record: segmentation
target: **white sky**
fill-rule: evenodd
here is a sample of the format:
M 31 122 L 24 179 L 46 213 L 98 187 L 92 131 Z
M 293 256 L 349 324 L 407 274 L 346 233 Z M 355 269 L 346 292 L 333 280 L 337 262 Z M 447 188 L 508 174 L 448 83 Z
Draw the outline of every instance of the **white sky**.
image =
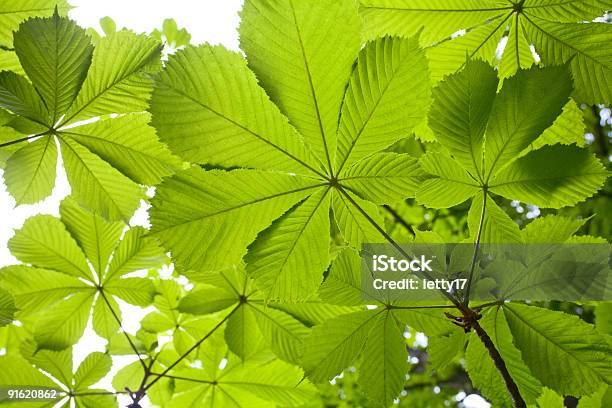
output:
M 233 50 L 238 50 L 238 36 L 237 29 L 239 21 L 238 13 L 242 5 L 242 0 L 69 0 L 74 7 L 69 16 L 74 19 L 83 27 L 92 27 L 101 32 L 98 19 L 109 15 L 117 24 L 118 29 L 125 27 L 138 32 L 150 32 L 156 28 L 160 28 L 164 19 L 175 18 L 179 28 L 186 28 L 192 36 L 192 43 L 197 44 L 207 42 L 213 44 L 221 44 Z M 15 229 L 19 229 L 26 219 L 36 214 L 51 214 L 59 217 L 59 202 L 71 192 L 60 161 L 58 165 L 58 175 L 55 188 L 52 195 L 40 203 L 33 205 L 23 205 L 15 208 L 15 202 L 6 190 L 3 181 L 0 186 L 0 267 L 18 262 L 8 251 L 7 244 Z M 78 344 L 73 348 L 76 367 L 91 351 L 104 351 L 105 341 L 97 336 L 89 325 L 84 336 Z M 138 322 L 142 314 L 142 310 L 120 302 L 125 328 L 133 334 L 138 328 Z M 110 381 L 118 368 L 135 359 L 115 356 L 113 371 L 98 384 L 110 388 Z M 465 407 L 489 407 L 478 395 L 470 395 L 463 402 Z M 131 221 L 131 225 L 143 225 L 147 223 L 146 213 L 141 209 Z M 120 398 L 120 402 L 126 402 L 125 398 Z

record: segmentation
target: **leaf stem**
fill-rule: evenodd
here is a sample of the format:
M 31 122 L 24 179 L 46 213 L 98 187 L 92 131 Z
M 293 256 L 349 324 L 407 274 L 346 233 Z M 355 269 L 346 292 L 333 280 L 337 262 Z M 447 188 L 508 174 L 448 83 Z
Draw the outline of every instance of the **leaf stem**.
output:
M 372 226 L 380 232 L 383 237 L 405 257 L 410 259 L 410 255 L 406 253 L 404 249 L 374 220 L 370 216 L 344 189 L 341 185 L 338 189 L 351 203 L 368 221 Z M 446 291 L 440 290 L 442 294 L 450 300 L 459 310 L 463 311 L 464 308 L 460 301 L 452 295 Z M 420 273 L 427 279 L 432 279 L 430 275 L 425 272 Z
M 467 309 L 468 308 L 471 289 L 472 280 L 478 254 L 480 243 L 486 208 L 487 196 L 487 188 L 485 185 L 483 188 L 483 202 L 479 222 L 476 238 L 474 244 L 474 250 L 469 271 L 467 285 L 463 303 Z
M 127 340 L 130 346 L 139 360 L 146 373 L 147 369 L 146 364 L 142 358 L 137 348 L 133 342 L 130 336 L 124 329 L 122 326 L 122 323 L 109 301 L 101 287 L 99 287 L 98 290 L 102 298 L 108 307 L 115 320 L 116 320 L 122 333 L 123 333 Z
M 28 136 L 8 142 L 0 144 L 0 148 L 9 146 L 15 144 L 30 140 L 35 138 L 47 135 L 51 133 L 51 131 L 45 131 L 45 132 L 33 135 Z
M 242 306 L 242 302 L 235 307 L 214 327 L 188 350 L 183 354 L 174 362 L 169 366 L 160 374 L 152 381 L 141 390 L 145 391 L 147 390 L 152 386 L 158 381 L 162 378 L 185 358 L 192 352 L 196 349 L 217 330 Z

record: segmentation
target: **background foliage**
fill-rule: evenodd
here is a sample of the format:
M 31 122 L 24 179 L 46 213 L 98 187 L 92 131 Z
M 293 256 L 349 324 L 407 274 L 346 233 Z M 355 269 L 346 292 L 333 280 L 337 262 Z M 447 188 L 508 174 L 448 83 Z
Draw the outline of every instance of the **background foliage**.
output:
M 129 405 L 243 407 L 265 406 L 350 407 L 459 405 L 468 393 L 479 393 L 495 406 L 606 407 L 612 403 L 612 369 L 610 303 L 510 302 L 503 298 L 485 305 L 469 303 L 469 292 L 451 295 L 445 304 L 388 301 L 384 296 L 364 302 L 360 291 L 359 252 L 362 243 L 455 242 L 483 243 L 606 243 L 611 234 L 610 121 L 612 54 L 612 28 L 606 20 L 609 1 L 497 1 L 309 0 L 245 0 L 239 29 L 242 54 L 207 44 L 192 47 L 189 34 L 170 19 L 148 36 L 118 28 L 109 17 L 101 19 L 102 32 L 82 29 L 65 16 L 69 4 L 44 0 L 17 0 L 0 5 L 0 162 L 6 187 L 18 205 L 38 202 L 52 193 L 58 164 L 65 168 L 72 194 L 61 203 L 60 217 L 41 215 L 30 218 L 8 243 L 19 264 L 0 269 L 0 366 L 0 386 L 46 387 L 63 392 L 60 406 L 91 407 Z M 74 361 L 73 349 L 89 325 L 106 343 L 106 352 L 92 352 L 82 361 Z M 143 308 L 138 332 L 124 331 L 120 304 Z M 128 224 L 141 203 L 149 201 L 150 230 Z M 53 406 L 57 401 L 4 402 L 8 406 Z

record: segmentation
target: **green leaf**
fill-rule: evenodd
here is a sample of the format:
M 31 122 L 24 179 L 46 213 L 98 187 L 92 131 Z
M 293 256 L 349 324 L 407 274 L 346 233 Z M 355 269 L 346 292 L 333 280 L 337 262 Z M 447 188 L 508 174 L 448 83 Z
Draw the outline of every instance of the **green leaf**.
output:
M 187 270 L 214 271 L 240 264 L 242 258 L 246 253 L 247 246 L 254 240 L 258 233 L 318 186 L 315 182 L 289 175 L 249 170 L 236 170 L 229 172 L 216 171 L 208 172 L 195 168 L 175 175 L 161 184 L 153 201 L 151 216 L 153 226 L 152 233 L 172 252 L 176 263 Z
M 506 213 L 502 210 L 487 193 L 486 198 L 485 210 L 480 239 L 480 243 L 519 243 L 523 242 L 520 229 L 517 223 Z M 473 200 L 468 215 L 468 224 L 471 236 L 475 238 L 478 233 L 484 200 L 483 193 L 479 193 Z
M 304 338 L 309 334 L 310 330 L 292 316 L 282 311 L 274 309 L 270 307 L 263 307 L 253 304 L 248 304 L 254 315 L 259 328 L 263 337 L 270 346 L 271 350 L 281 359 L 293 364 L 299 364 L 299 360 L 301 356 L 301 350 Z
M 427 309 L 396 309 L 393 313 L 400 322 L 419 332 L 421 332 L 429 336 L 444 336 L 458 330 L 457 327 L 452 325 L 449 321 L 439 310 Z
M 118 278 L 128 273 L 140 270 L 153 268 L 157 267 L 167 259 L 164 252 L 153 238 L 146 237 L 147 232 L 144 228 L 136 227 L 128 230 L 114 252 L 112 260 L 108 266 L 108 270 L 103 279 L 104 282 Z
M 315 395 L 313 387 L 306 382 L 302 383 L 303 379 L 303 375 L 300 369 L 280 361 L 275 361 L 268 364 L 256 366 L 240 366 L 240 368 L 234 369 L 222 377 L 219 382 L 221 390 L 228 389 L 227 395 L 232 397 L 234 390 L 244 390 L 262 399 L 273 402 L 282 406 L 301 406 L 307 403 L 313 399 Z M 216 406 L 229 406 L 221 404 Z
M 405 154 L 387 153 L 377 153 L 358 162 L 345 170 L 339 181 L 348 189 L 356 193 L 362 198 L 378 204 L 391 204 L 412 197 L 420 184 L 422 175 L 417 160 Z
M 565 406 L 564 402 L 564 398 L 548 388 L 544 388 L 541 396 L 537 400 L 537 406 L 543 408 L 562 408 Z M 582 400 L 580 404 L 582 405 Z
M 329 238 L 330 224 L 329 212 L 330 194 L 328 189 L 318 191 L 290 210 L 259 235 L 246 256 L 247 272 L 255 281 L 258 289 L 265 293 L 267 299 L 280 299 L 286 301 L 304 300 L 316 291 L 322 279 L 322 275 L 329 263 Z
M 357 251 L 350 248 L 346 248 L 340 252 L 332 264 L 330 271 L 320 288 L 319 293 L 321 299 L 327 303 L 346 306 L 360 306 L 364 304 L 367 294 L 363 292 L 361 285 L 361 259 Z
M 365 29 L 367 38 L 388 35 L 410 36 L 422 29 L 421 40 L 424 44 L 428 44 L 445 39 L 461 29 L 477 26 L 488 20 L 510 12 L 513 7 L 511 3 L 501 2 L 493 0 L 476 1 L 472 0 L 465 1 L 459 0 L 415 0 L 408 2 L 401 0 L 360 0 L 361 6 L 361 13 L 365 21 Z
M 394 316 L 390 311 L 379 315 L 374 322 L 363 351 L 363 358 L 360 364 L 360 372 L 358 382 L 366 394 L 377 406 L 386 407 L 390 406 L 402 390 L 406 379 L 406 374 L 409 370 L 407 347 L 403 337 L 403 331 L 398 326 Z
M 15 199 L 17 205 L 38 203 L 37 202 L 50 195 L 55 184 L 57 157 L 57 150 L 55 138 L 49 136 L 45 136 L 23 147 L 10 156 L 7 162 L 4 174 L 4 178 L 8 191 Z
M 34 338 L 39 349 L 62 350 L 76 343 L 83 334 L 88 321 L 93 300 L 93 296 L 89 293 L 77 293 L 65 300 L 56 303 L 52 306 L 46 309 L 44 315 L 41 315 L 36 323 L 34 333 Z
M 430 63 L 430 69 L 432 82 L 436 83 L 444 79 L 444 77 L 457 71 L 465 67 L 468 62 L 475 60 L 480 60 L 494 66 L 499 61 L 497 51 L 500 40 L 504 37 L 508 19 L 510 18 L 510 14 L 507 15 L 501 15 L 483 23 L 483 25 L 471 28 L 463 35 L 458 36 L 450 41 L 443 41 L 426 50 L 427 56 Z
M 598 331 L 603 334 L 612 335 L 612 302 L 607 302 L 605 303 L 599 303 L 595 308 L 595 324 Z
M 122 222 L 108 222 L 96 214 L 86 210 L 73 200 L 68 198 L 63 200 L 60 206 L 60 211 L 61 219 L 67 229 L 83 251 L 97 273 L 99 277 L 103 275 L 111 255 L 118 243 L 125 226 Z
M 525 363 L 536 377 L 545 385 L 563 395 L 583 396 L 592 393 L 605 383 L 610 383 L 612 376 L 612 355 L 609 344 L 603 336 L 596 332 L 593 326 L 582 321 L 576 316 L 525 305 L 514 304 L 504 306 L 504 313 L 513 336 L 514 343 L 521 352 Z
M 434 88 L 433 95 L 434 102 L 429 114 L 430 125 L 436 136 L 436 140 L 450 151 L 457 162 L 477 179 L 482 179 L 483 149 L 483 142 L 488 120 L 496 94 L 498 83 L 497 75 L 494 69 L 488 64 L 475 60 L 469 62 L 462 71 L 448 77 L 438 86 Z
M 155 288 L 151 280 L 146 278 L 134 278 L 113 279 L 107 282 L 104 286 L 108 293 L 112 294 L 133 305 L 140 306 L 147 306 L 153 302 L 155 292 Z
M 92 326 L 97 335 L 105 339 L 111 339 L 116 334 L 119 329 L 119 324 L 109 307 L 102 297 L 98 296 L 94 305 L 92 317 Z M 107 296 L 107 299 L 116 315 L 121 321 L 121 311 L 117 303 L 112 296 Z
M 45 387 L 59 391 L 61 391 L 57 384 L 44 374 L 35 368 L 25 360 L 19 356 L 15 355 L 4 355 L 0 357 L 0 365 L 3 367 L 10 367 L 10 370 L 0 370 L 0 384 L 11 385 L 15 387 L 24 386 L 34 387 L 36 386 Z
M 610 2 L 606 0 L 587 1 L 575 0 L 562 1 L 546 0 L 527 0 L 522 2 L 504 1 L 440 1 L 420 0 L 408 2 L 401 0 L 361 0 L 361 14 L 364 19 L 367 39 L 388 35 L 410 36 L 421 30 L 421 42 L 430 47 L 427 53 L 432 66 L 432 79 L 437 80 L 463 67 L 467 59 L 479 58 L 491 63 L 499 63 L 500 76 L 504 78 L 511 77 L 518 69 L 529 67 L 535 61 L 530 49 L 532 43 L 545 65 L 559 65 L 572 60 L 572 74 L 576 81 L 576 94 L 580 100 L 591 104 L 609 102 L 611 89 L 606 81 L 610 68 L 610 26 L 604 23 L 587 23 L 604 15 L 610 8 Z M 506 43 L 499 42 L 505 37 Z
M 242 20 L 239 28 L 241 47 L 248 59 L 249 65 L 273 100 L 302 134 L 314 153 L 321 159 L 325 166 L 331 170 L 336 143 L 336 132 L 338 128 L 338 113 L 345 94 L 345 86 L 349 78 L 353 64 L 361 46 L 360 25 L 356 4 L 349 0 L 325 0 L 317 2 L 287 1 L 277 2 L 273 8 L 261 0 L 247 0 L 241 14 Z
M 67 129 L 61 133 L 68 136 L 108 163 L 135 182 L 140 184 L 153 185 L 160 183 L 162 178 L 171 174 L 181 166 L 181 162 L 169 152 L 167 148 L 157 140 L 154 128 L 147 125 L 150 120 L 150 115 L 134 113 L 108 120 L 102 120 L 72 129 Z
M 142 367 L 140 361 L 136 361 L 123 367 L 115 374 L 112 380 L 112 385 L 115 390 L 120 391 L 125 391 L 125 387 L 132 389 L 138 389 L 143 376 Z
M 108 16 L 105 16 L 99 20 L 100 26 L 106 35 L 110 35 L 116 32 L 117 30 L 116 24 L 112 18 Z
M 490 191 L 508 198 L 515 199 L 542 207 L 558 208 L 575 204 L 588 198 L 601 188 L 608 177 L 608 173 L 600 162 L 586 150 L 571 146 L 554 145 L 544 147 L 516 160 L 501 171 L 492 179 L 490 186 Z
M 19 350 L 21 355 L 32 364 L 50 374 L 61 383 L 69 387 L 72 385 L 73 371 L 73 354 L 70 348 L 62 351 L 38 350 L 35 343 L 30 340 L 23 342 Z
M 253 309 L 247 307 L 243 304 L 234 312 L 227 322 L 225 330 L 225 340 L 230 350 L 240 357 L 243 361 L 249 359 L 262 350 L 265 345 L 263 337 L 258 328 Z
M 15 114 L 23 117 L 30 121 L 35 122 L 35 124 L 45 126 L 48 120 L 48 113 L 47 109 L 37 93 L 36 89 L 28 82 L 26 78 L 12 72 L 4 71 L 0 73 L 0 106 Z
M 465 334 L 458 331 L 456 331 L 451 334 L 446 336 L 436 336 L 428 337 L 428 362 L 436 372 L 442 372 L 453 363 L 457 361 L 457 356 L 459 355 L 463 356 L 466 343 Z
M 352 246 L 359 249 L 362 243 L 373 243 L 382 242 L 384 239 L 381 233 L 373 224 L 373 222 L 380 226 L 384 225 L 384 221 L 382 216 L 379 212 L 377 206 L 370 202 L 361 199 L 350 192 L 343 190 L 343 192 L 334 192 L 332 198 L 332 205 L 334 217 L 339 227 L 344 240 Z
M 485 171 L 485 181 L 488 181 L 495 172 L 515 157 L 549 127 L 559 115 L 567 102 L 571 91 L 571 77 L 566 66 L 545 68 L 533 68 L 521 71 L 515 76 L 505 81 L 502 89 L 494 101 L 487 129 L 487 136 L 484 143 Z
M 536 150 L 545 145 L 553 145 L 559 143 L 567 145 L 570 144 L 576 144 L 582 148 L 585 143 L 585 125 L 582 112 L 580 108 L 574 100 L 570 100 L 565 106 L 561 115 L 555 121 L 552 126 L 545 130 L 543 134 L 532 143 L 531 149 Z
M 60 17 L 57 12 L 52 17 L 31 19 L 24 23 L 14 35 L 14 45 L 21 64 L 49 111 L 50 120 L 45 123 L 53 127 L 61 117 L 72 104 L 84 81 L 91 62 L 93 48 L 85 31 L 76 25 L 73 21 Z
M 101 352 L 93 352 L 87 356 L 79 366 L 75 374 L 75 386 L 77 390 L 82 390 L 96 383 L 104 377 L 110 370 L 112 365 L 112 361 L 109 355 Z
M 362 350 L 367 338 L 380 311 L 372 310 L 357 312 L 331 319 L 313 328 L 311 334 L 306 338 L 303 351 L 302 364 L 308 377 L 315 383 L 321 383 L 329 380 L 338 374 L 355 360 Z
M 102 38 L 95 46 L 90 70 L 74 103 L 69 110 L 63 123 L 68 124 L 98 116 L 144 111 L 151 92 L 151 82 L 150 75 L 159 70 L 160 45 L 154 40 L 144 35 L 137 35 L 127 30 L 123 30 Z
M 417 191 L 416 198 L 418 202 L 429 207 L 438 208 L 448 208 L 462 203 L 477 193 L 480 189 L 478 183 L 457 161 L 445 154 L 439 153 L 428 153 L 419 160 L 423 170 L 435 177 L 429 179 L 422 183 L 419 190 Z
M 235 304 L 240 300 L 237 294 L 233 293 L 217 288 L 207 288 L 195 290 L 180 298 L 178 305 L 178 310 L 183 313 L 187 313 L 199 315 L 210 314 L 226 309 Z
M 70 8 L 66 0 L 13 0 L 0 5 L 0 45 L 10 47 L 13 42 L 13 32 L 18 29 L 20 22 L 34 16 L 52 16 L 56 7 L 60 14 L 65 14 Z
M 535 62 L 530 48 L 530 44 L 527 40 L 521 22 L 520 13 L 514 13 L 510 20 L 510 27 L 506 45 L 504 49 L 503 56 L 499 69 L 501 78 L 508 78 L 513 76 L 518 70 L 530 68 Z
M 127 223 L 139 204 L 143 194 L 143 189 L 130 180 L 86 148 L 68 137 L 63 137 L 59 140 L 67 176 L 73 190 L 73 196 L 78 200 L 99 211 L 101 216 L 110 220 L 122 220 Z
M 0 288 L 0 327 L 5 326 L 9 324 L 13 321 L 15 312 L 19 311 L 18 310 L 15 305 L 15 300 L 11 294 L 4 289 Z
M 10 73 L 0 73 L 0 106 L 17 115 L 7 124 L 26 135 L 54 135 L 59 139 L 67 175 L 75 198 L 107 219 L 128 221 L 140 202 L 143 190 L 135 183 L 155 184 L 182 165 L 158 140 L 153 129 L 147 125 L 148 115 L 122 115 L 145 111 L 152 88 L 152 76 L 160 67 L 160 47 L 156 41 L 143 35 L 137 35 L 125 30 L 101 39 L 93 50 L 88 35 L 73 22 L 56 14 L 52 17 L 31 19 L 22 24 L 16 35 L 15 48 L 29 79 Z M 14 164 L 8 167 L 12 175 L 16 166 L 27 168 L 24 178 L 9 177 L 7 184 L 18 202 L 36 202 L 49 194 L 54 180 L 52 151 L 43 156 L 32 146 L 14 157 Z M 93 118 L 102 119 L 95 123 L 83 121 Z M 23 136 L 8 141 L 23 141 Z M 47 140 L 48 147 L 55 141 Z
M 0 72 L 5 71 L 11 71 L 16 73 L 20 75 L 24 74 L 23 70 L 21 67 L 18 57 L 14 51 L 8 51 L 0 48 Z
M 9 241 L 8 246 L 12 254 L 23 262 L 44 268 L 53 269 L 72 276 L 92 279 L 92 273 L 87 263 L 85 256 L 74 239 L 60 220 L 49 215 L 38 215 L 27 219 L 23 226 Z
M 227 167 L 239 165 L 263 169 L 275 169 L 307 174 L 317 171 L 318 164 L 308 152 L 301 139 L 275 105 L 270 102 L 268 97 L 240 54 L 231 52 L 223 48 L 205 45 L 198 47 L 188 47 L 169 58 L 168 67 L 158 78 L 151 104 L 152 123 L 165 143 L 183 159 L 199 163 Z M 186 77 L 193 78 L 196 83 L 185 81 Z
M 28 316 L 45 309 L 57 302 L 76 292 L 89 293 L 93 298 L 94 292 L 94 288 L 86 284 L 78 278 L 54 271 L 19 265 L 2 268 L 0 271 L 0 283 L 3 288 L 7 290 L 14 296 L 17 308 L 20 310 L 19 316 Z
M 342 175 L 342 170 L 374 152 L 385 149 L 406 136 L 423 120 L 429 106 L 430 90 L 427 78 L 427 63 L 424 52 L 419 47 L 417 39 L 384 38 L 368 43 L 359 54 L 356 66 L 350 79 L 342 107 L 338 136 L 338 148 L 335 160 L 337 173 Z
M 537 18 L 528 18 L 525 24 L 525 30 L 530 41 L 535 44 L 535 48 L 545 64 L 561 64 L 570 61 L 575 87 L 575 96 L 578 101 L 591 104 L 612 102 L 612 88 L 609 84 L 608 79 L 612 73 L 612 61 L 609 44 L 612 39 L 612 28 L 609 24 L 599 23 L 583 24 L 582 22 L 574 24 L 562 24 Z
M 538 380 L 533 377 L 529 369 L 522 360 L 521 353 L 512 343 L 513 338 L 503 313 L 497 307 L 487 312 L 481 321 L 481 325 L 488 334 L 501 355 L 510 374 L 517 385 L 524 400 L 529 404 L 533 404 L 540 394 L 542 386 Z M 474 386 L 480 390 L 484 396 L 499 406 L 513 406 L 512 400 L 502 377 L 481 340 L 474 333 L 470 338 L 466 353 L 467 370 Z
M 537 218 L 527 225 L 521 232 L 525 242 L 532 243 L 562 243 L 566 241 L 572 236 L 585 224 L 586 220 L 576 219 L 560 216 L 548 215 L 546 216 Z
M 117 407 L 117 398 L 115 395 L 103 394 L 107 390 L 99 390 L 91 389 L 87 392 L 93 393 L 89 395 L 75 396 L 75 408 L 86 408 L 107 407 L 112 408 Z

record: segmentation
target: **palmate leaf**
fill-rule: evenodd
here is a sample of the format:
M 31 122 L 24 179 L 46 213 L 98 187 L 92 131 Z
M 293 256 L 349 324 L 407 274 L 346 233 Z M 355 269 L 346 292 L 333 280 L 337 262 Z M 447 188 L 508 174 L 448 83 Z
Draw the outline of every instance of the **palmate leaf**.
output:
M 178 266 L 189 275 L 229 269 L 245 261 L 247 271 L 268 300 L 307 300 L 315 291 L 329 262 L 330 211 L 345 240 L 353 246 L 382 240 L 381 230 L 372 224 L 384 225 L 375 203 L 396 201 L 411 197 L 422 173 L 408 156 L 380 153 L 421 123 L 429 102 L 426 59 L 416 39 L 384 38 L 368 44 L 359 52 L 360 40 L 356 26 L 344 27 L 358 16 L 353 1 L 307 3 L 285 0 L 270 3 L 255 0 L 246 2 L 240 32 L 248 64 L 241 55 L 213 46 L 188 47 L 171 58 L 156 84 L 151 109 L 154 124 L 164 142 L 185 159 L 207 167 L 246 168 L 229 171 L 190 169 L 164 181 L 158 188 L 151 212 L 152 232 L 171 253 Z M 384 198 L 374 199 L 372 192 L 388 184 L 393 186 Z M 342 11 L 341 20 L 331 18 Z
M 591 103 L 611 103 L 612 89 L 607 80 L 611 70 L 610 49 L 612 30 L 608 23 L 585 23 L 605 14 L 612 6 L 609 0 L 584 1 L 580 0 L 557 1 L 551 0 L 528 0 L 517 2 L 512 0 L 460 1 L 361 0 L 361 14 L 364 19 L 367 39 L 390 35 L 410 36 L 422 29 L 421 40 L 424 45 L 434 45 L 427 51 L 433 66 L 432 79 L 437 81 L 463 67 L 467 59 L 480 58 L 492 63 L 499 62 L 500 77 L 508 78 L 522 68 L 529 68 L 535 61 L 529 46 L 533 45 L 545 65 L 557 65 L 571 61 L 572 75 L 575 81 L 575 96 L 579 102 Z M 497 56 L 499 43 L 504 38 L 506 29 L 508 33 L 500 62 Z M 461 30 L 467 30 L 461 35 L 455 35 Z
M 558 208 L 583 201 L 600 189 L 608 175 L 601 163 L 586 151 L 575 146 L 549 145 L 551 135 L 572 127 L 565 122 L 569 115 L 575 115 L 568 98 L 571 91 L 567 69 L 563 67 L 535 68 L 520 71 L 513 77 L 505 80 L 501 90 L 497 95 L 493 68 L 481 62 L 471 61 L 464 70 L 447 78 L 435 91 L 430 122 L 439 142 L 445 149 L 441 152 L 429 152 L 420 159 L 422 169 L 433 176 L 422 184 L 416 195 L 418 201 L 428 206 L 442 208 L 457 205 L 474 196 L 468 219 L 471 231 L 475 234 L 479 228 L 483 204 L 487 200 L 483 228 L 483 242 L 521 242 L 517 226 L 492 200 L 491 193 L 543 207 Z M 455 120 L 447 124 L 437 118 L 447 111 L 458 112 Z
M 163 144 L 159 143 L 153 129 L 148 126 L 149 116 L 140 113 L 146 108 L 151 89 L 150 75 L 159 69 L 160 46 L 154 40 L 124 30 L 103 38 L 93 47 L 87 34 L 73 22 L 55 13 L 52 17 L 31 19 L 21 24 L 15 34 L 15 49 L 27 78 L 10 72 L 0 72 L 0 106 L 14 114 L 8 125 L 27 135 L 40 135 L 41 139 L 16 151 L 7 161 L 5 183 L 18 205 L 38 202 L 49 195 L 54 184 L 57 155 L 56 144 L 58 140 L 67 174 L 75 199 L 108 219 L 128 221 L 143 196 L 143 188 L 137 184 L 154 185 L 181 166 L 180 160 L 171 154 Z M 83 119 L 100 119 L 94 123 L 84 123 Z
M 61 398 L 64 398 L 61 406 L 70 406 L 72 402 L 78 407 L 93 407 L 97 406 L 112 407 L 117 407 L 116 397 L 103 390 L 99 390 L 90 388 L 107 374 L 111 369 L 112 361 L 109 355 L 99 352 L 94 352 L 86 356 L 73 372 L 73 353 L 71 349 L 66 349 L 61 351 L 37 350 L 36 345 L 30 341 L 25 341 L 19 350 L 22 357 L 13 357 L 11 368 L 21 373 L 22 377 L 6 383 L 0 376 L 0 384 L 6 384 L 19 385 L 30 388 L 36 386 L 57 390 L 62 392 L 55 401 L 37 401 L 31 406 L 42 407 L 55 406 Z M 39 376 L 40 376 L 48 381 L 40 381 Z M 19 382 L 27 378 L 30 382 Z
M 338 254 L 325 281 L 319 291 L 321 298 L 331 304 L 356 306 L 366 303 L 379 306 L 373 310 L 363 310 L 343 314 L 326 320 L 314 327 L 304 343 L 302 361 L 307 376 L 315 383 L 323 382 L 331 379 L 353 364 L 357 365 L 359 372 L 358 383 L 370 399 L 373 406 L 389 406 L 401 391 L 409 369 L 406 345 L 403 334 L 407 323 L 415 329 L 433 336 L 447 335 L 452 329 L 443 315 L 426 309 L 394 309 L 382 299 L 373 299 L 371 294 L 364 293 L 361 283 L 361 258 L 357 250 L 346 248 Z
M 228 319 L 225 331 L 225 338 L 231 351 L 244 359 L 255 356 L 263 350 L 266 344 L 272 352 L 281 359 L 297 365 L 301 356 L 303 340 L 309 333 L 310 324 L 277 307 L 276 303 L 262 304 L 262 294 L 255 288 L 252 280 L 248 278 L 244 271 L 237 270 L 232 272 L 226 271 L 207 276 L 205 281 L 213 286 L 199 287 L 182 297 L 174 309 L 184 313 L 199 315 L 209 314 L 232 308 L 237 308 Z M 185 315 L 171 315 L 173 310 L 164 308 L 164 321 L 176 321 L 180 325 L 184 324 Z M 148 321 L 147 325 L 163 323 L 158 315 L 155 322 Z M 303 303 L 297 303 L 298 308 Z
M 119 223 L 110 223 L 99 216 L 87 211 L 69 198 L 63 201 L 60 207 L 61 219 L 43 215 L 30 218 L 8 243 L 16 258 L 33 266 L 9 266 L 0 271 L 0 286 L 12 292 L 19 310 L 19 317 L 32 322 L 33 335 L 39 349 L 61 350 L 76 343 L 83 334 L 93 308 L 93 328 L 100 335 L 110 339 L 120 328 L 112 312 L 121 316 L 114 296 L 136 306 L 148 306 L 153 300 L 155 289 L 151 281 L 145 278 L 123 277 L 130 272 L 159 266 L 166 260 L 163 251 L 149 238 L 143 237 L 143 230 L 139 228 L 129 229 L 121 241 L 120 237 L 126 225 Z

